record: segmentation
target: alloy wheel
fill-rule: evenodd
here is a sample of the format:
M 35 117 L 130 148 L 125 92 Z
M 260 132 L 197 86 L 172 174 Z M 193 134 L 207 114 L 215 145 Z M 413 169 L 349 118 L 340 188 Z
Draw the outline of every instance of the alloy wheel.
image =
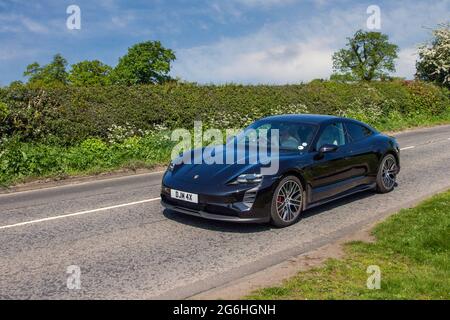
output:
M 396 160 L 391 156 L 387 157 L 386 157 L 382 167 L 382 182 L 384 187 L 389 190 L 393 188 L 396 182 L 397 167 Z
M 276 206 L 277 212 L 279 216 L 283 221 L 288 222 L 292 221 L 297 218 L 301 210 L 302 200 L 302 187 L 297 182 L 292 180 L 289 180 L 284 182 L 284 183 L 279 189 L 276 200 Z

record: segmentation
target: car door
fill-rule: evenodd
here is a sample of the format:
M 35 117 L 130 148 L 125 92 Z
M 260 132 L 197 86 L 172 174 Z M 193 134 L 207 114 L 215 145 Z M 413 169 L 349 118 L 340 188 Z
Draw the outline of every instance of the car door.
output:
M 348 181 L 351 177 L 351 167 L 348 156 L 349 152 L 347 137 L 342 120 L 325 125 L 319 134 L 314 146 L 314 150 L 313 161 L 310 170 L 311 177 L 310 178 L 312 190 L 310 202 L 315 202 L 323 200 L 348 190 Z M 320 153 L 319 148 L 326 144 L 333 144 L 338 146 L 337 150 L 329 153 Z
M 376 178 L 372 174 L 377 172 L 378 157 L 374 145 L 373 139 L 371 138 L 375 133 L 367 127 L 354 122 L 349 121 L 344 123 L 347 135 L 348 135 L 349 151 L 350 151 L 349 158 L 352 167 L 351 174 L 354 186 L 369 183 Z

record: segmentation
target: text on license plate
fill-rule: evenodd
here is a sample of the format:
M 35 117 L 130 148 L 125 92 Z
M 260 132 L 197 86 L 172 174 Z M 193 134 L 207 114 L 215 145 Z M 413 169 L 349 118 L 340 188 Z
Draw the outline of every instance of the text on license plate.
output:
M 171 197 L 175 199 L 186 201 L 194 203 L 198 203 L 198 195 L 196 194 L 186 192 L 172 189 L 171 192 Z

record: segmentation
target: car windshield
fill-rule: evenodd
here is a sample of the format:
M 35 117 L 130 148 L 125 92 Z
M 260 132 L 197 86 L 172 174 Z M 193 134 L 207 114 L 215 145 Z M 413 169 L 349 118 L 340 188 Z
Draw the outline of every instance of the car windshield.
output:
M 267 144 L 272 134 L 273 130 L 278 130 L 279 142 L 279 146 L 280 150 L 299 151 L 307 150 L 312 141 L 317 128 L 315 125 L 298 122 L 294 122 L 263 120 L 254 123 L 242 131 L 237 137 L 239 143 L 243 143 L 245 141 L 246 144 L 258 142 Z

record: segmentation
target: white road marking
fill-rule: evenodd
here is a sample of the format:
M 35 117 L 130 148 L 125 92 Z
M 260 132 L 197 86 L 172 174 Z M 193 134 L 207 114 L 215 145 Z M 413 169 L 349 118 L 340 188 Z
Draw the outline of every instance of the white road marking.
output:
M 65 218 L 77 216 L 98 212 L 105 211 L 117 208 L 125 207 L 160 200 L 160 197 L 155 198 L 138 201 L 122 204 L 111 206 L 95 209 L 89 210 L 68 214 L 61 215 L 50 217 L 34 220 L 27 221 L 4 226 L 0 226 L 0 230 L 17 227 L 49 221 Z
M 402 150 L 414 149 L 416 147 L 414 146 L 410 146 L 402 148 L 399 150 L 403 151 Z

